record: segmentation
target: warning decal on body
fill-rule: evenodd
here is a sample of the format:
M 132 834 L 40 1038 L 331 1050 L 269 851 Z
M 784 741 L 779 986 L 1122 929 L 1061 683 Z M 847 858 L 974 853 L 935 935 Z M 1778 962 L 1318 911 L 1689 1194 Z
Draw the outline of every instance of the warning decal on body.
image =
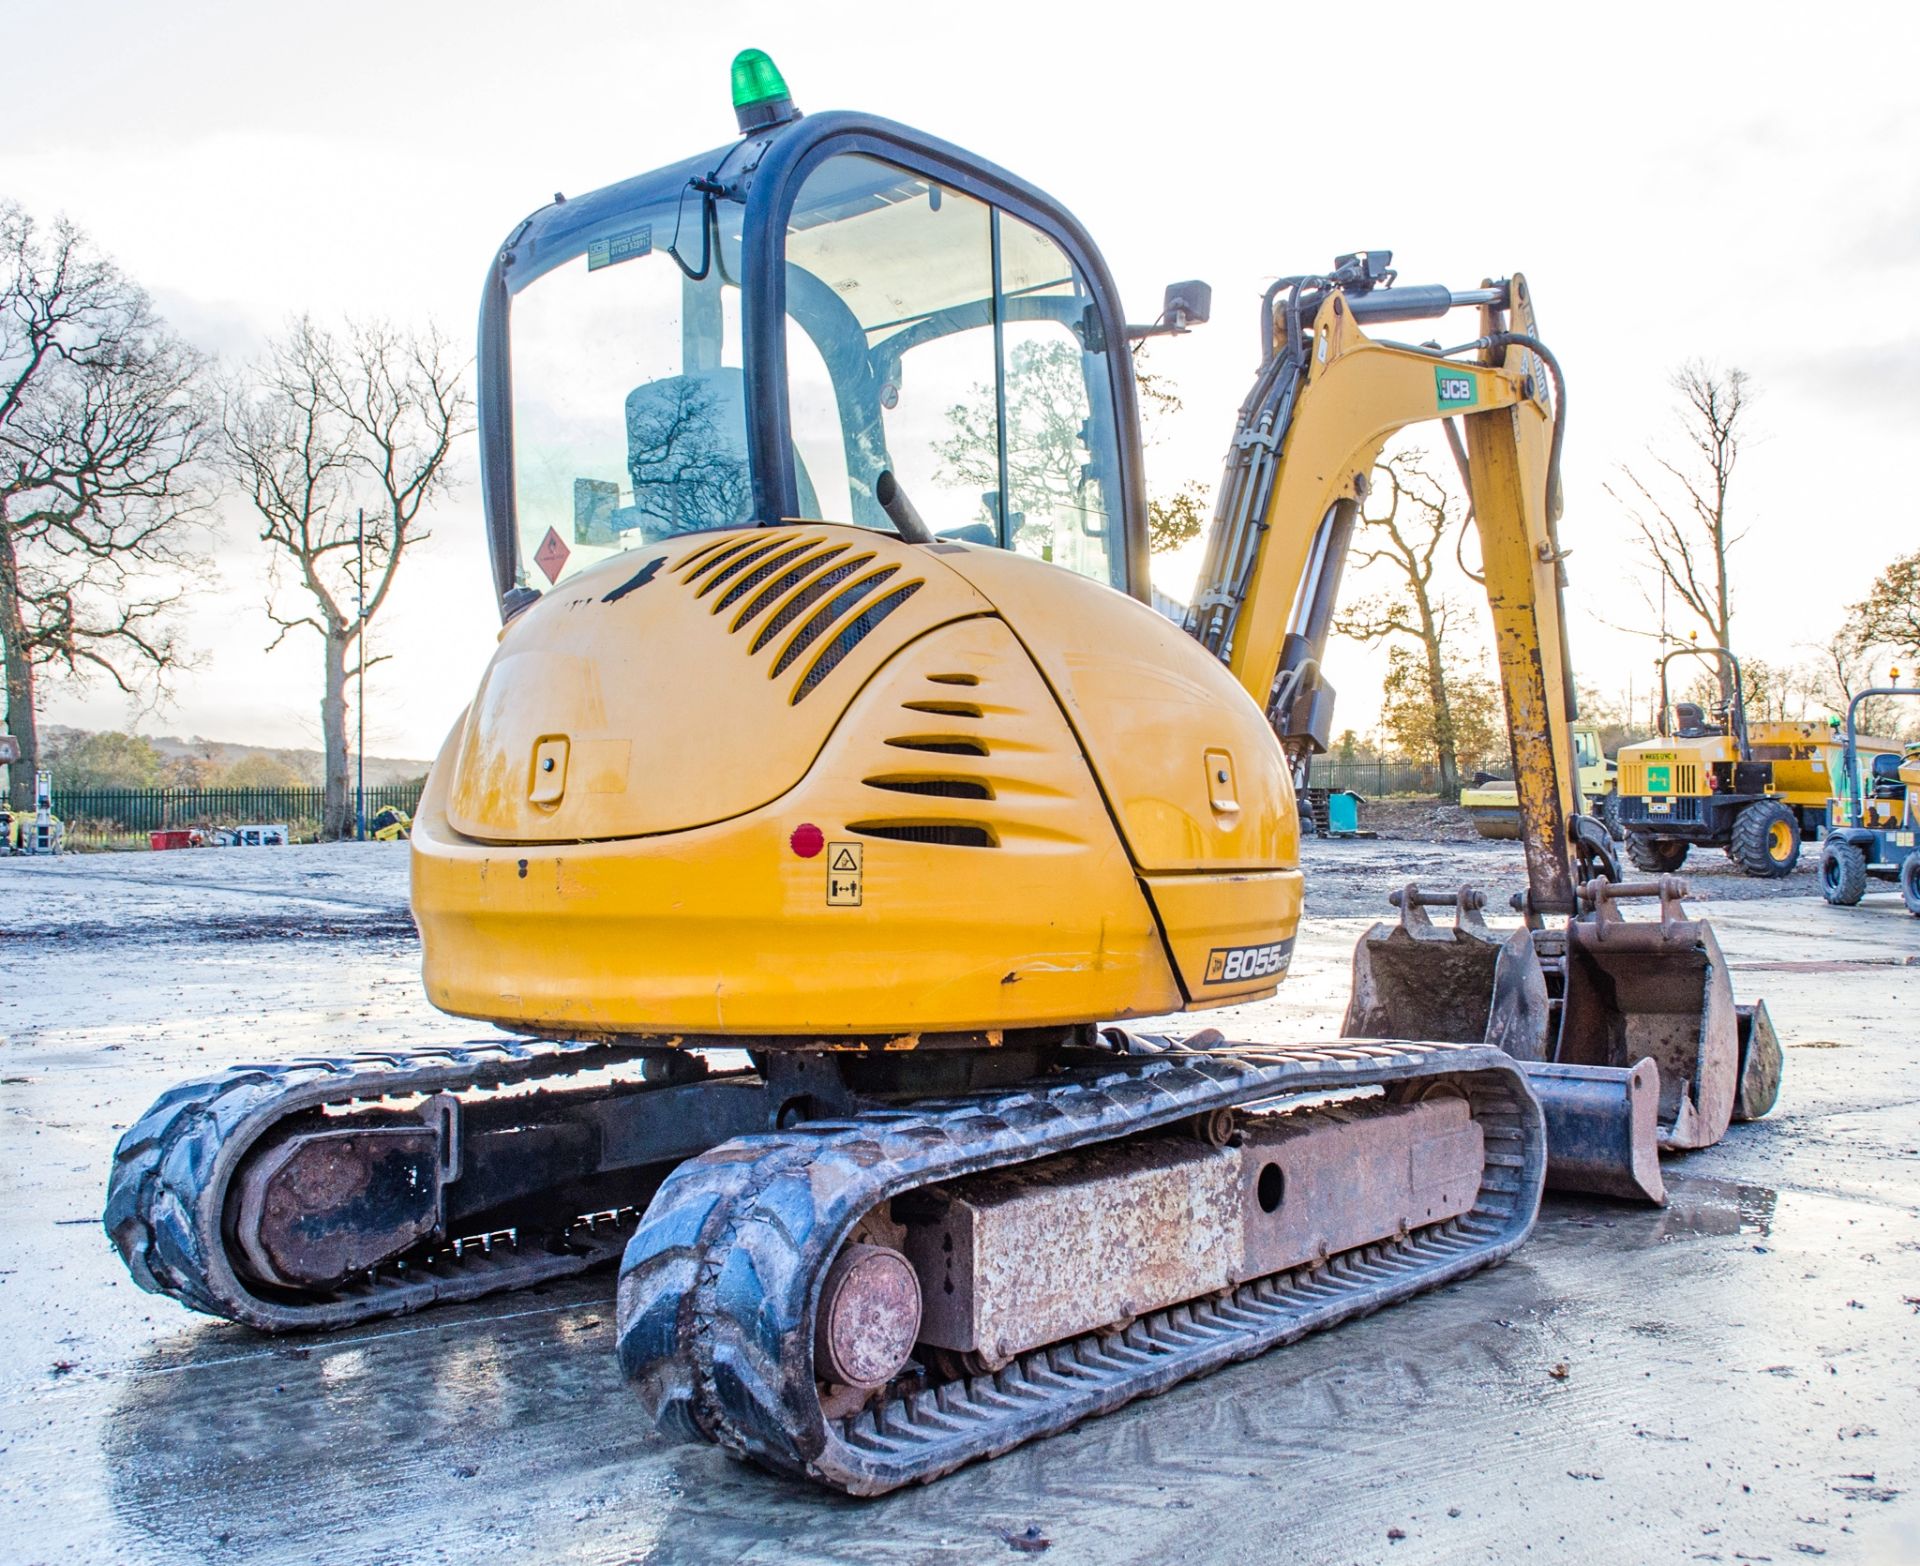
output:
M 1208 984 L 1240 983 L 1280 974 L 1286 970 L 1294 940 L 1289 938 L 1276 942 L 1229 948 L 1215 948 L 1209 953 L 1204 982 Z
M 826 906 L 862 906 L 863 844 L 855 842 L 832 842 L 827 845 L 827 891 Z

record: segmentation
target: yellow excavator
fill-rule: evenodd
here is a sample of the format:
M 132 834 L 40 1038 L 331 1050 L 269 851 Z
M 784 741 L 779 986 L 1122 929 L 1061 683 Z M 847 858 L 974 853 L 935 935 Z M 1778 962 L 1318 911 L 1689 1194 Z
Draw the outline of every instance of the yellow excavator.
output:
M 1577 809 L 1554 506 L 1566 393 L 1519 276 L 1460 290 L 1398 284 L 1382 251 L 1276 284 L 1260 310 L 1261 368 L 1239 416 L 1198 591 L 1183 626 L 1152 610 L 1131 343 L 1205 320 L 1207 290 L 1177 284 L 1153 325 L 1129 328 L 1094 242 L 1054 199 L 961 149 L 866 114 L 799 115 L 771 62 L 751 50 L 734 64 L 737 142 L 527 217 L 488 270 L 479 338 L 484 501 L 504 627 L 477 696 L 446 739 L 412 826 L 413 892 L 431 1001 L 507 1032 L 464 1047 L 251 1064 L 168 1092 L 119 1144 L 105 1224 L 140 1284 L 267 1332 L 333 1326 L 529 1285 L 618 1259 L 618 1360 L 659 1427 L 856 1495 L 926 1479 L 1501 1260 L 1526 1238 L 1545 1180 L 1659 1199 L 1658 1147 L 1700 1145 L 1770 1102 L 1779 1059 L 1762 1011 L 1735 1008 L 1712 932 L 1680 911 L 1680 885 L 1620 886 L 1605 831 Z M 1302 910 L 1296 778 L 1329 729 L 1321 655 L 1365 478 L 1394 431 L 1434 418 L 1458 421 L 1504 673 L 1529 887 L 1514 931 L 1488 930 L 1477 892 L 1404 890 L 1398 919 L 1362 942 L 1345 1040 L 1314 1046 L 1177 1038 L 1125 1023 L 1262 998 L 1286 975 Z M 1475 312 L 1457 347 L 1387 342 L 1380 326 Z M 1658 922 L 1620 917 L 1637 893 L 1661 896 Z

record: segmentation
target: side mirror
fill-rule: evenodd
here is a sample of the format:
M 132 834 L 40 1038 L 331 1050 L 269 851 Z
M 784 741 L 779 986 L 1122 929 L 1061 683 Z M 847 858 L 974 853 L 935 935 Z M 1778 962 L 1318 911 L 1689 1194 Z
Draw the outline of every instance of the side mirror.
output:
M 1164 293 L 1163 316 L 1170 327 L 1177 332 L 1194 325 L 1203 324 L 1210 320 L 1211 286 L 1200 279 L 1169 284 Z

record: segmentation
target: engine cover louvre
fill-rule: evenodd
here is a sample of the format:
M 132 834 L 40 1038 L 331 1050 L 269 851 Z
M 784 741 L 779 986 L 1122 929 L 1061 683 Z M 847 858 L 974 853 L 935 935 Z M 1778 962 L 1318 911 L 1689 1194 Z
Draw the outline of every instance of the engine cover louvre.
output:
M 849 699 L 894 653 L 937 624 L 989 612 L 980 595 L 939 561 L 901 541 L 866 530 L 818 524 L 748 529 L 619 554 L 572 577 L 520 615 L 507 629 L 464 726 L 448 792 L 450 825 L 466 836 L 489 842 L 581 842 L 683 830 L 731 818 L 770 802 L 799 782 L 842 716 L 831 692 Z M 564 752 L 569 758 L 564 789 L 543 785 L 542 758 Z

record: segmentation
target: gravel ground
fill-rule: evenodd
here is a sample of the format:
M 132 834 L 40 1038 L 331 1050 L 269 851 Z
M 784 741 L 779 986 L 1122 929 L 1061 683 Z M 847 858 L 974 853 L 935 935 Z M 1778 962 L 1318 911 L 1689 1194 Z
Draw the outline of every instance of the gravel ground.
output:
M 1505 1266 L 923 1488 L 860 1504 L 770 1479 L 705 1448 L 666 1446 L 642 1428 L 611 1358 L 611 1284 L 604 1277 L 298 1342 L 267 1340 L 135 1290 L 96 1220 L 113 1138 L 167 1085 L 234 1059 L 472 1036 L 475 1026 L 434 1014 L 420 997 L 401 849 L 372 845 L 0 862 L 0 1291 L 0 1518 L 10 1562 L 994 1561 L 1031 1526 L 1057 1562 L 1283 1559 L 1298 1562 L 1920 1561 L 1920 1093 L 1914 1081 L 1920 928 L 1883 892 L 1851 911 L 1826 907 L 1805 872 L 1779 884 L 1750 882 L 1709 854 L 1695 879 L 1745 998 L 1765 994 L 1787 1045 L 1787 1082 L 1776 1114 L 1664 1169 L 1673 1200 L 1664 1212 L 1550 1197 L 1533 1239 Z M 1401 882 L 1486 885 L 1496 909 L 1521 878 L 1512 843 L 1310 842 L 1310 905 L 1291 978 L 1275 1000 L 1208 1016 L 1234 1038 L 1313 1039 L 1335 1032 L 1352 943 Z

